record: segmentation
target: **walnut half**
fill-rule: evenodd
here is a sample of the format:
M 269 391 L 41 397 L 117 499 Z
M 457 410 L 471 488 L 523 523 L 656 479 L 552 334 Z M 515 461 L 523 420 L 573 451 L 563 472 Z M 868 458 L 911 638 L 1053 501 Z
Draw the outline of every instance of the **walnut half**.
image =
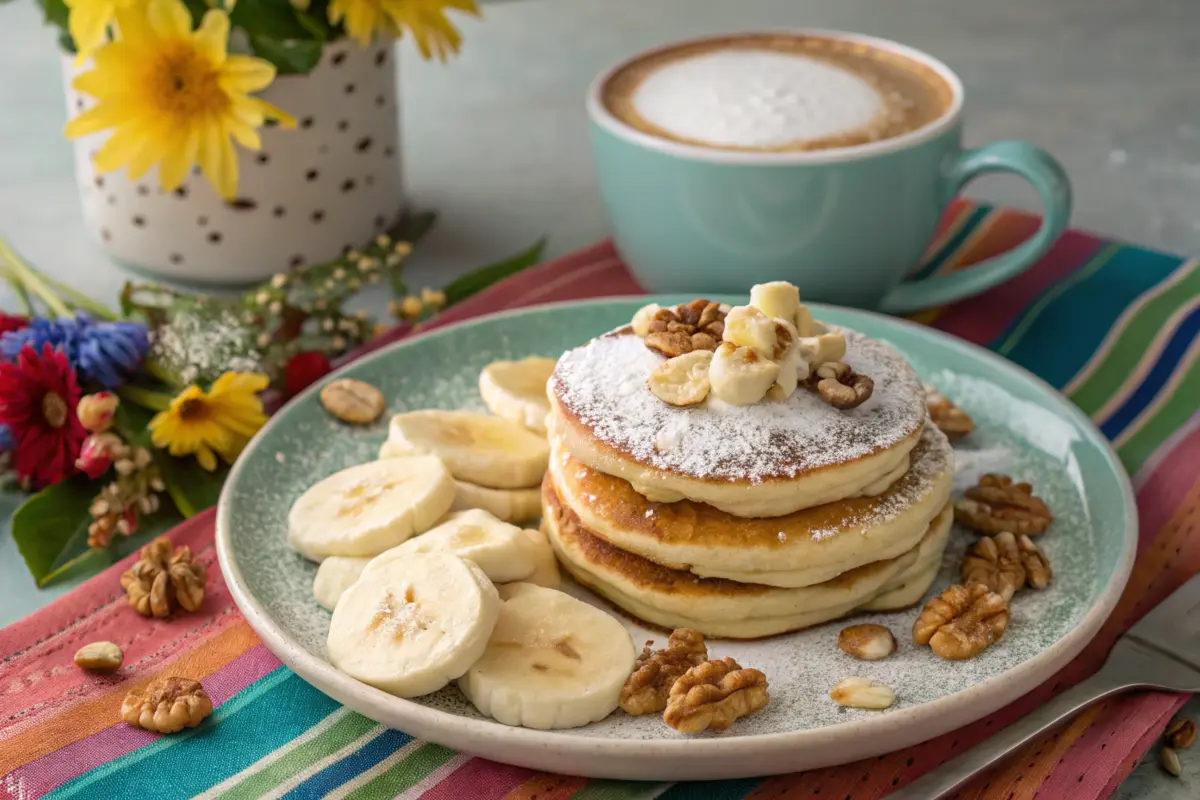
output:
M 705 730 L 722 731 L 728 729 L 738 718 L 752 714 L 764 708 L 769 700 L 767 679 L 763 673 L 754 669 L 744 669 L 732 658 L 706 661 L 690 669 L 676 681 L 671 690 L 663 717 L 666 724 L 683 733 L 698 733 Z
M 913 627 L 913 642 L 918 645 L 929 645 L 935 654 L 947 660 L 961 660 L 973 657 L 1001 638 L 1009 622 L 1008 601 L 984 585 L 976 583 L 969 586 L 959 584 L 951 585 L 940 595 L 929 600 Z
M 815 389 L 822 399 L 833 407 L 844 410 L 855 408 L 868 400 L 873 392 L 874 383 L 870 377 L 857 373 L 846 363 L 839 361 L 833 361 L 816 365 L 808 381 L 809 386 Z
M 714 351 L 723 337 L 725 313 L 718 303 L 699 298 L 689 303 L 672 308 L 658 308 L 651 313 L 648 320 L 634 320 L 635 332 L 644 325 L 646 330 L 645 343 L 647 347 L 671 358 L 697 350 Z M 642 311 L 650 312 L 650 306 Z
M 142 548 L 139 560 L 120 577 L 121 586 L 126 591 L 128 604 L 143 616 L 166 618 L 176 605 L 189 612 L 197 610 L 203 602 L 205 592 L 206 572 L 202 565 L 194 562 L 190 548 L 186 546 L 175 548 L 167 536 L 160 536 Z
M 961 569 L 961 577 L 964 585 L 978 583 L 999 594 L 1007 601 L 1026 584 L 1027 576 L 1016 538 L 1006 530 L 991 537 L 983 537 L 976 542 L 965 556 Z
M 195 727 L 212 712 L 213 707 L 210 699 L 199 682 L 191 679 L 175 677 L 163 677 L 154 680 L 143 689 L 130 691 L 124 699 L 121 709 L 122 720 L 133 726 L 160 733 L 174 733 L 186 727 Z
M 947 437 L 953 440 L 964 437 L 973 432 L 975 426 L 973 420 L 959 407 L 945 397 L 934 386 L 925 386 L 925 393 L 926 406 L 931 420 Z
M 636 662 L 634 672 L 630 675 L 620 693 L 620 707 L 628 714 L 635 716 L 664 711 L 668 704 L 668 696 L 673 685 L 685 672 L 709 659 L 703 635 L 693 629 L 678 629 L 669 636 L 666 648 L 652 652 L 649 641 Z
M 1053 515 L 1044 501 L 1032 494 L 1032 486 L 1028 483 L 1016 483 L 1010 477 L 993 474 L 984 474 L 977 485 L 968 489 L 955 505 L 955 519 L 963 525 L 985 534 L 996 534 L 1007 530 L 1016 535 L 1037 535 L 1043 533 L 1053 521 Z

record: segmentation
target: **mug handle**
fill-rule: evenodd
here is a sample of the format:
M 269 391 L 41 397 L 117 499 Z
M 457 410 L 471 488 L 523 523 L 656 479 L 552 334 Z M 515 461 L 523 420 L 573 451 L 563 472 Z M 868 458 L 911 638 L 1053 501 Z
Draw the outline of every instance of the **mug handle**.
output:
M 951 159 L 944 173 L 944 202 L 948 203 L 963 186 L 979 175 L 991 172 L 1012 172 L 1024 178 L 1037 190 L 1045 209 L 1042 224 L 1032 237 L 1011 250 L 956 272 L 903 283 L 888 294 L 880 304 L 880 310 L 896 315 L 945 304 L 979 293 L 1011 278 L 1027 269 L 1048 250 L 1066 227 L 1072 206 L 1070 184 L 1062 166 L 1045 150 L 1023 141 L 1005 140 L 990 143 L 975 149 L 961 151 Z

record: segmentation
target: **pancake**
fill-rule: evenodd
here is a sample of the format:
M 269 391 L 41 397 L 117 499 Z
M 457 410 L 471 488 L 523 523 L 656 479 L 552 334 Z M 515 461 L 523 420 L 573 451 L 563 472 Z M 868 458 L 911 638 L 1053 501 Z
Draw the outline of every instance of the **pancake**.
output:
M 952 524 L 952 510 L 948 505 L 930 526 L 918 546 L 896 558 L 864 565 L 823 583 L 794 590 L 695 576 L 687 572 L 670 569 L 619 549 L 588 531 L 573 512 L 561 505 L 549 480 L 543 483 L 543 527 L 564 568 L 581 583 L 640 620 L 667 628 L 691 627 L 709 636 L 740 639 L 761 637 L 797 630 L 844 616 L 877 597 L 910 584 L 939 564 Z
M 685 500 L 663 505 L 647 500 L 622 479 L 601 473 L 568 456 L 561 443 L 552 439 L 549 477 L 561 502 L 577 514 L 585 528 L 616 547 L 673 569 L 689 570 L 698 576 L 792 588 L 821 583 L 857 566 L 900 556 L 918 543 L 932 520 L 949 501 L 954 479 L 953 450 L 937 426 L 928 425 L 912 453 L 912 468 L 880 495 L 847 499 L 773 518 L 738 518 L 708 505 Z
M 908 469 L 908 457 L 927 418 L 922 387 L 914 371 L 896 351 L 852 331 L 845 331 L 848 365 L 875 380 L 872 397 L 856 409 L 835 410 L 812 392 L 798 389 L 786 402 L 764 401 L 749 406 L 732 406 L 710 397 L 698 406 L 683 408 L 663 403 L 646 388 L 647 377 L 663 359 L 626 327 L 565 353 L 547 385 L 551 403 L 550 425 L 573 457 L 596 470 L 627 480 L 637 492 L 655 502 L 673 502 L 687 498 L 741 517 L 772 517 L 854 496 L 879 493 Z

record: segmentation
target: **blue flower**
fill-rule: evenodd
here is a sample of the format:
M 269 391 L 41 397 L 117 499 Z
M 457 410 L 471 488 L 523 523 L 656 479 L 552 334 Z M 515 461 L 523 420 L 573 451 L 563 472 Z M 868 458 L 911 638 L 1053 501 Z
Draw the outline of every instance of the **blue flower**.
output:
M 47 343 L 63 352 L 82 380 L 97 383 L 107 389 L 114 389 L 126 382 L 147 352 L 149 344 L 145 327 L 137 323 L 122 321 L 96 321 L 84 312 L 76 312 L 75 318 L 63 317 L 56 320 L 38 317 L 33 318 L 27 328 L 0 335 L 0 357 L 13 362 L 24 345 L 29 344 L 39 351 Z
M 8 425 L 0 424 L 0 452 L 10 452 L 16 448 L 16 440 L 11 429 Z

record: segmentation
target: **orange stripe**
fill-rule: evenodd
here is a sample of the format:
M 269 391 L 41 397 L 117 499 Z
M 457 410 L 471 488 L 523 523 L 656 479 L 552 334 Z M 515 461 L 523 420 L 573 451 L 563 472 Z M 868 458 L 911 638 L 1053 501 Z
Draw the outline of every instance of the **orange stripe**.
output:
M 137 679 L 116 684 L 104 693 L 67 707 L 29 731 L 5 742 L 0 749 L 0 774 L 6 774 L 23 765 L 66 746 L 120 723 L 120 710 L 123 699 L 130 690 L 143 687 L 156 677 L 167 676 L 187 677 L 201 680 L 261 641 L 243 620 L 227 630 L 209 640 L 202 648 L 188 652 L 157 670 L 144 672 Z
M 1014 755 L 996 770 L 982 775 L 961 791 L 958 796 L 962 800 L 994 798 L 1033 798 L 1040 787 L 1066 752 L 1089 729 L 1108 706 L 1108 701 L 1090 708 L 1076 717 L 1064 728 L 1048 737 L 1030 744 Z
M 588 785 L 588 779 L 542 773 L 531 778 L 505 795 L 505 800 L 567 800 Z

